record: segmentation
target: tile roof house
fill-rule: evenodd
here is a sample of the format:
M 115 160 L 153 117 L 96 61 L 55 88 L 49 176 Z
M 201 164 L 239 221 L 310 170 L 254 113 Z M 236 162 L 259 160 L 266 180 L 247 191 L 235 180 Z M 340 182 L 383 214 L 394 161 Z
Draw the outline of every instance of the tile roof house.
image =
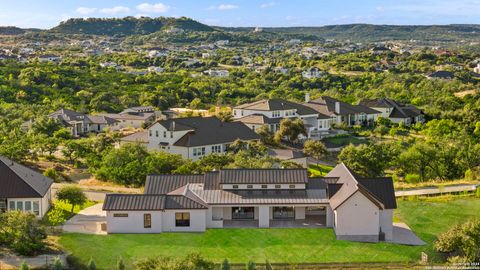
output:
M 275 132 L 279 129 L 281 120 L 286 119 L 293 119 L 298 118 L 303 120 L 307 130 L 307 137 L 311 137 L 315 136 L 320 132 L 324 132 L 330 130 L 330 117 L 318 112 L 307 106 L 297 103 L 281 99 L 266 99 L 258 101 L 240 105 L 233 108 L 233 116 L 235 121 L 242 122 L 253 130 L 257 129 L 264 125 L 269 125 L 270 131 Z
M 25 166 L 15 162 L 5 157 L 0 156 L 0 213 L 10 210 L 15 210 L 34 213 L 33 214 L 39 218 L 43 217 L 50 207 L 51 195 L 51 187 L 53 183 L 53 180 Z
M 408 126 L 412 124 L 419 122 L 421 123 L 425 122 L 425 115 L 423 111 L 412 105 L 408 104 L 404 104 L 391 99 L 385 98 L 380 99 L 362 100 L 359 104 L 373 109 L 382 113 L 381 116 L 389 119 L 394 123 L 398 123 L 402 122 Z
M 338 239 L 371 242 L 375 242 L 392 239 L 393 228 L 392 221 L 392 210 L 397 208 L 392 178 L 363 179 L 359 177 L 343 164 L 338 164 L 326 177 L 316 178 L 309 178 L 306 169 L 225 169 L 209 172 L 202 175 L 152 175 L 148 176 L 143 195 L 115 194 L 108 194 L 102 208 L 107 212 L 107 233 L 155 233 L 180 231 L 195 232 L 202 232 L 210 228 L 251 227 L 292 227 L 333 228 Z
M 160 120 L 148 127 L 148 150 L 160 150 L 175 154 L 179 154 L 188 159 L 196 160 L 211 153 L 223 153 L 227 151 L 228 146 L 238 139 L 244 141 L 256 141 L 261 137 L 241 122 L 224 122 L 215 117 L 189 117 L 185 118 L 179 118 L 164 120 Z
M 316 111 L 333 119 L 333 122 L 338 124 L 343 123 L 347 124 L 347 126 L 360 125 L 369 125 L 373 123 L 378 117 L 381 113 L 378 111 L 362 105 L 355 105 L 344 102 L 337 99 L 325 96 L 319 98 L 311 100 L 307 97 L 303 105 L 308 107 Z

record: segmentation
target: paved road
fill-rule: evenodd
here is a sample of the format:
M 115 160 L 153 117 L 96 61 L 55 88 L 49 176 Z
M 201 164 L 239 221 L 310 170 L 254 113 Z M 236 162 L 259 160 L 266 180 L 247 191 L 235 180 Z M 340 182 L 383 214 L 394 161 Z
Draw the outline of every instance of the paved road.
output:
M 429 195 L 447 193 L 451 193 L 467 191 L 473 191 L 478 187 L 480 186 L 479 184 L 475 185 L 476 184 L 461 184 L 457 185 L 453 185 L 441 187 L 442 188 L 436 187 L 427 187 L 415 189 L 401 190 L 397 190 L 395 193 L 396 197 L 410 196 Z

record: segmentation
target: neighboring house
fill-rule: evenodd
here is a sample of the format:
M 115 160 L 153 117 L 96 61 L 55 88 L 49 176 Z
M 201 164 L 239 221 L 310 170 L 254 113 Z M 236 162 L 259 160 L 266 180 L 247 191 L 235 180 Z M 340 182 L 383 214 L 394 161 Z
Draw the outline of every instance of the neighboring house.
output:
M 268 149 L 268 155 L 275 158 L 279 159 L 281 161 L 292 162 L 300 165 L 304 168 L 307 168 L 308 164 L 308 158 L 302 151 L 290 149 Z
M 421 123 L 425 123 L 425 116 L 423 111 L 412 105 L 408 104 L 403 104 L 391 99 L 386 98 L 382 98 L 383 99 L 362 100 L 359 104 L 373 109 L 382 113 L 381 116 L 389 119 L 394 123 L 398 123 L 402 122 L 408 126 L 419 122 Z
M 343 164 L 338 164 L 325 178 L 308 178 L 307 169 L 224 169 L 207 173 L 203 175 L 148 175 L 143 194 L 107 194 L 103 207 L 107 214 L 107 233 L 150 233 L 173 232 L 203 232 L 210 228 L 250 227 L 302 227 L 307 226 L 319 228 L 332 227 L 338 239 L 372 242 L 391 240 L 393 232 L 392 211 L 396 206 L 393 183 L 391 178 L 364 179 L 357 176 Z
M 210 75 L 208 76 L 217 77 L 228 77 L 229 75 L 229 71 L 227 70 L 213 70 L 212 69 L 204 71 L 204 73 Z
M 480 74 L 480 64 L 477 64 L 477 65 L 473 70 L 475 73 Z
M 223 153 L 227 151 L 229 145 L 237 140 L 248 141 L 255 141 L 260 139 L 260 136 L 243 124 L 239 122 L 223 122 L 215 117 L 189 117 L 185 118 L 178 118 L 158 121 L 148 128 L 148 150 L 160 150 L 175 154 L 179 154 L 186 159 L 197 160 L 206 155 L 213 153 Z
M 41 62 L 52 62 L 56 63 L 60 62 L 62 58 L 60 56 L 49 54 L 45 55 L 38 56 L 38 60 Z
M 447 71 L 437 71 L 432 73 L 431 73 L 427 75 L 427 78 L 432 79 L 442 79 L 449 80 L 454 78 L 455 76 L 453 72 Z
M 320 78 L 324 76 L 325 74 L 326 73 L 322 71 L 318 68 L 315 67 L 311 68 L 310 68 L 302 72 L 302 77 L 308 79 L 316 78 Z
M 116 129 L 117 127 L 118 121 L 114 119 L 107 116 L 101 115 L 88 115 L 70 110 L 66 109 L 60 109 L 50 114 L 49 113 L 48 117 L 58 120 L 60 123 L 70 130 L 72 135 L 76 137 L 90 132 L 101 132 L 108 128 L 111 129 Z
M 162 73 L 164 70 L 165 69 L 161 67 L 151 66 L 149 67 L 148 67 L 147 71 L 150 73 Z
M 117 114 L 98 114 L 112 119 L 115 119 L 117 122 L 116 129 L 129 128 L 143 128 L 152 123 L 157 119 L 157 114 L 154 108 L 150 106 L 141 106 L 129 108 Z
M 303 105 L 309 107 L 314 110 L 321 114 L 328 116 L 332 121 L 332 122 L 337 124 L 344 123 L 349 127 L 355 125 L 361 125 L 365 126 L 373 124 L 376 119 L 380 116 L 381 112 L 375 110 L 365 106 L 361 105 L 354 105 L 329 97 L 325 96 L 312 100 L 311 101 L 307 95 L 305 102 L 306 101 Z
M 128 143 L 134 143 L 139 144 L 143 146 L 148 147 L 148 131 L 144 130 L 145 131 L 139 131 L 119 139 L 118 147 Z
M 51 195 L 51 187 L 53 183 L 53 180 L 23 165 L 17 163 L 5 157 L 0 156 L 0 213 L 10 210 L 10 211 L 15 210 L 33 213 L 36 217 L 41 218 L 46 214 L 50 207 Z
M 266 99 L 251 103 L 243 104 L 233 108 L 233 116 L 235 121 L 242 122 L 253 130 L 256 130 L 264 125 L 269 125 L 270 131 L 275 132 L 279 130 L 281 120 L 286 119 L 302 119 L 307 130 L 307 137 L 311 137 L 315 136 L 320 132 L 324 132 L 330 130 L 330 117 L 319 112 L 307 106 L 281 99 Z

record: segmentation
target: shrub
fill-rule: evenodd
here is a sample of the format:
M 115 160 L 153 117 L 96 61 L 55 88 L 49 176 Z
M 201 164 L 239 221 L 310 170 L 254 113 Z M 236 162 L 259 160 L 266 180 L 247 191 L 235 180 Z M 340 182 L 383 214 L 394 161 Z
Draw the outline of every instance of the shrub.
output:
M 480 187 L 477 187 L 476 190 L 476 194 L 475 192 L 476 196 L 476 197 L 480 198 Z
M 16 252 L 22 255 L 33 255 L 44 248 L 44 239 L 46 238 L 46 234 L 44 228 L 40 226 L 39 222 L 33 214 L 16 211 L 10 211 L 0 215 L 0 245 L 2 244 L 13 249 Z
M 60 177 L 57 171 L 53 168 L 49 168 L 44 171 L 43 175 L 52 179 L 56 182 L 58 182 L 60 181 Z
M 52 207 L 48 212 L 45 218 L 43 219 L 46 221 L 46 225 L 55 226 L 57 226 L 65 223 L 66 222 L 66 218 L 63 209 L 55 207 Z
M 96 266 L 95 262 L 92 257 L 91 259 L 90 257 L 90 259 L 87 265 L 87 270 L 95 270 L 97 269 Z
M 405 181 L 409 183 L 418 183 L 420 180 L 420 176 L 417 174 L 407 174 L 405 177 Z
M 125 270 L 126 268 L 122 258 L 120 257 L 118 261 L 117 262 L 117 270 Z
M 457 262 L 476 262 L 480 261 L 480 221 L 479 219 L 473 220 L 454 226 L 440 235 L 434 245 L 435 249 L 440 252 L 445 253 L 450 257 L 448 261 Z
M 56 257 L 58 258 L 55 258 L 53 263 L 52 270 L 63 270 L 63 264 L 61 260 L 59 259 L 61 258 Z
M 20 270 L 29 270 L 30 269 L 28 265 L 25 261 L 23 261 L 20 266 Z
M 154 258 L 150 258 L 135 262 L 135 270 L 162 270 L 166 269 L 171 270 L 214 270 L 214 263 L 206 260 L 202 258 L 199 254 L 195 253 L 190 254 L 183 258 L 159 257 Z
M 254 270 L 256 269 L 256 265 L 253 261 L 249 261 L 246 265 L 246 270 Z
M 222 262 L 221 269 L 222 270 L 230 270 L 231 267 L 229 262 L 228 259 L 226 259 Z

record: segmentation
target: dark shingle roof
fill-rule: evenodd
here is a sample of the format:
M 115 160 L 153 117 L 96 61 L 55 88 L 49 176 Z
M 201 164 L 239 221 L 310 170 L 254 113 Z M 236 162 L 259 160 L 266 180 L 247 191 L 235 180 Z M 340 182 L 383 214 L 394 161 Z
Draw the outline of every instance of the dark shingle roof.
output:
M 252 114 L 235 120 L 243 123 L 252 124 L 260 124 L 258 125 L 265 124 L 278 124 L 283 119 L 281 118 L 270 118 L 264 115 L 260 114 Z
M 327 96 L 323 96 L 323 97 L 312 100 L 303 104 L 313 109 L 322 114 L 331 116 L 336 114 L 343 115 L 362 113 L 369 114 L 379 114 L 380 112 L 365 106 L 359 105 L 355 105 L 344 102 Z M 338 102 L 340 106 L 340 110 L 338 114 L 335 111 L 336 102 Z
M 233 109 L 243 109 L 263 111 L 272 111 L 287 110 L 291 110 L 296 109 L 297 114 L 302 115 L 315 115 L 319 113 L 308 107 L 298 103 L 296 103 L 281 99 L 267 99 L 269 100 L 264 99 L 259 101 L 254 102 L 240 105 Z
M 146 181 L 144 192 L 146 194 L 154 194 L 158 195 L 163 194 L 167 194 L 177 189 L 190 183 L 204 183 L 204 175 L 197 174 L 199 175 L 148 175 Z
M 283 184 L 304 183 L 308 182 L 307 169 L 222 169 L 220 172 L 220 183 L 225 184 Z
M 225 143 L 231 143 L 238 139 L 241 140 L 259 140 L 260 136 L 249 128 L 244 124 L 240 122 L 223 122 L 215 117 L 191 117 L 187 118 L 179 118 L 159 121 L 158 123 L 170 131 L 181 131 L 192 130 L 190 131 L 173 144 L 176 146 L 191 147 L 207 145 L 211 145 Z
M 381 98 L 383 99 L 363 100 L 359 104 L 367 107 L 388 108 L 394 108 L 390 113 L 389 117 L 394 118 L 402 118 L 415 117 L 424 113 L 421 110 L 412 105 L 407 105 L 403 104 L 391 99 L 385 98 Z
M 53 180 L 25 166 L 12 161 L 6 157 L 0 156 L 0 197 L 5 198 L 32 198 L 43 197 L 51 187 Z
M 430 73 L 428 76 L 428 77 L 433 78 L 450 79 L 454 77 L 454 73 L 449 71 L 435 71 L 437 72 Z
M 358 182 L 363 186 L 378 199 L 383 204 L 386 209 L 393 209 L 397 208 L 396 200 L 392 178 L 376 178 L 368 179 L 362 178 L 364 179 L 357 179 Z

